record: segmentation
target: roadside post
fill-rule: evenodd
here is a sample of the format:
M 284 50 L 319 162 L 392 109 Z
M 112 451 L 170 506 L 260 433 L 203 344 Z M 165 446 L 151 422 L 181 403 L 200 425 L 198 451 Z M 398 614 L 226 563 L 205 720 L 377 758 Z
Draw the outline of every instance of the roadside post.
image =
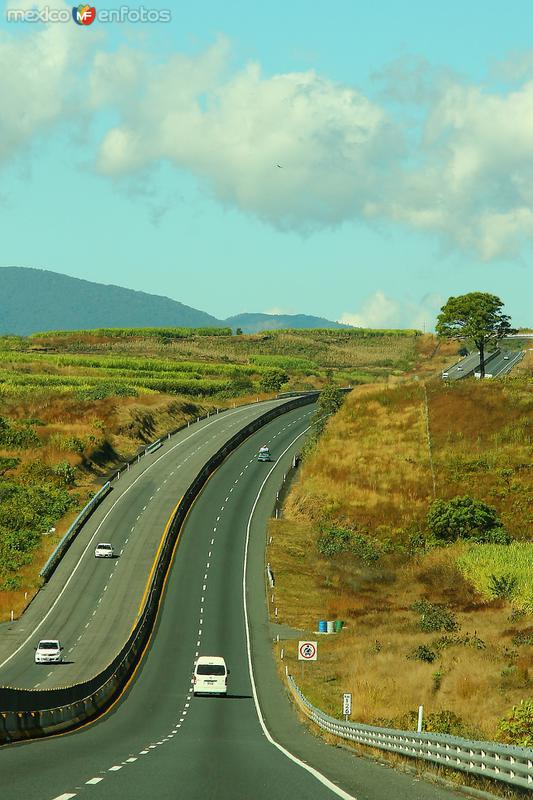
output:
M 299 641 L 298 646 L 298 659 L 301 663 L 301 677 L 304 678 L 304 665 L 306 661 L 317 661 L 317 641 Z
M 348 721 L 349 716 L 351 716 L 352 710 L 352 693 L 343 693 L 343 714 L 345 717 L 345 721 Z

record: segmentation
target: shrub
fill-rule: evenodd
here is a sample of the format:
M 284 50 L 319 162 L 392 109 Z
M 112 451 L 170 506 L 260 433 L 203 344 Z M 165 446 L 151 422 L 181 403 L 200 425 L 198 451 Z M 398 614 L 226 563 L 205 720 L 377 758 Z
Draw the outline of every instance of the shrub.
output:
M 36 531 L 28 530 L 9 530 L 0 526 L 0 574 L 4 574 L 11 572 L 15 572 L 30 561 L 33 551 L 40 541 L 40 535 Z
M 0 417 L 0 446 L 10 449 L 24 449 L 41 446 L 41 442 L 38 436 L 30 425 L 18 424 L 12 422 L 6 418 Z
M 411 606 L 412 610 L 420 614 L 419 627 L 423 632 L 437 632 L 443 630 L 449 632 L 453 632 L 458 630 L 459 626 L 452 612 L 439 604 L 432 604 L 425 600 L 421 600 L 416 602 Z
M 20 459 L 12 457 L 8 457 L 0 456 L 0 476 L 4 475 L 7 472 L 17 467 L 20 463 Z
M 500 741 L 524 747 L 529 747 L 533 746 L 533 700 L 522 700 L 519 705 L 515 705 L 499 723 L 498 728 Z
M 429 645 L 422 644 L 413 649 L 408 656 L 409 659 L 414 660 L 419 660 L 428 663 L 433 663 L 437 657 L 437 653 L 428 646 Z
M 363 535 L 347 529 L 334 527 L 330 527 L 325 529 L 317 542 L 317 547 L 321 555 L 328 557 L 332 557 L 340 553 L 350 553 L 360 560 L 366 563 L 371 563 L 379 560 L 379 552 L 375 546 L 368 538 Z
M 529 631 L 520 631 L 514 636 L 512 641 L 515 646 L 533 646 L 533 632 Z
M 459 539 L 470 539 L 482 543 L 486 542 L 502 544 L 507 544 L 511 541 L 511 537 L 503 528 L 495 509 L 482 502 L 466 496 L 446 500 L 438 499 L 432 503 L 427 516 L 427 523 L 430 530 L 437 540 L 449 542 Z
M 6 578 L 0 586 L 0 590 L 5 591 L 15 591 L 19 590 L 22 586 L 22 580 L 20 576 L 14 575 Z

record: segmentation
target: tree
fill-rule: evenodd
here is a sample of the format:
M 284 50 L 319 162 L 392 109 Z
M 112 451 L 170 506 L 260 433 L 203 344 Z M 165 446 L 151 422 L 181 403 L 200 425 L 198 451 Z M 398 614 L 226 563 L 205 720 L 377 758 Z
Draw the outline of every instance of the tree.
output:
M 236 331 L 236 335 L 242 335 L 243 333 L 243 332 L 242 328 L 238 327 L 237 327 Z
M 436 332 L 440 337 L 463 340 L 470 339 L 474 342 L 480 353 L 480 370 L 481 378 L 485 377 L 485 353 L 487 348 L 498 340 L 511 333 L 516 332 L 510 325 L 510 317 L 502 313 L 503 302 L 496 296 L 491 294 L 479 292 L 475 292 L 464 295 L 449 298 L 437 318 Z
M 503 527 L 495 509 L 481 501 L 472 498 L 467 495 L 446 500 L 438 499 L 432 503 L 427 516 L 428 527 L 437 540 L 450 542 L 459 539 L 472 539 L 478 542 L 488 542 L 507 545 L 510 541 L 510 537 Z
M 267 370 L 262 376 L 260 382 L 260 387 L 263 392 L 279 392 L 282 386 L 288 381 L 289 377 L 286 371 L 278 368 L 273 368 Z

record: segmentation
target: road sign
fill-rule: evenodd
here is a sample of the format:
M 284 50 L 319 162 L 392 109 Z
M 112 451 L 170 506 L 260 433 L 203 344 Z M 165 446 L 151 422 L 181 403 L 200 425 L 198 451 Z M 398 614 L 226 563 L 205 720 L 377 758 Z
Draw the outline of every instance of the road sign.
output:
M 317 641 L 299 641 L 298 652 L 298 660 L 303 661 L 317 661 Z
M 352 693 L 343 693 L 343 714 L 346 718 L 351 715 L 352 707 Z

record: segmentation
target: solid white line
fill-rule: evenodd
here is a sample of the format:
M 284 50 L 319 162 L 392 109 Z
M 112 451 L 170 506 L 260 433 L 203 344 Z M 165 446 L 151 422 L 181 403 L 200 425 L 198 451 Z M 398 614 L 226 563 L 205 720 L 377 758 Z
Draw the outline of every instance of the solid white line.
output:
M 146 473 L 156 465 L 160 461 L 189 440 L 203 431 L 208 427 L 218 422 L 218 417 L 212 421 L 204 425 L 184 439 L 174 445 L 156 459 L 148 466 L 141 473 L 124 491 L 116 500 L 107 512 L 98 526 L 71 572 L 62 589 L 48 611 L 38 623 L 26 639 L 22 642 L 20 646 L 9 655 L 4 661 L 0 663 L 0 669 L 4 666 L 30 642 L 34 638 L 35 634 L 48 618 L 63 595 L 78 569 L 83 559 L 90 548 L 103 525 L 116 506 Z M 227 418 L 243 411 L 249 411 L 253 409 L 252 405 L 247 405 L 229 412 L 224 416 Z
M 335 794 L 345 800 L 357 800 L 352 796 L 333 783 L 320 772 L 302 761 L 287 750 L 273 738 L 266 727 L 259 703 L 252 664 L 249 623 L 246 595 L 246 576 L 251 523 L 258 502 L 264 488 L 270 476 L 276 467 L 277 463 L 271 467 L 264 480 L 255 499 L 249 517 L 247 527 L 245 545 L 242 587 L 248 662 L 249 673 L 251 682 L 253 697 L 257 715 L 264 734 L 268 741 L 284 754 L 288 758 L 296 764 L 307 771 Z M 298 439 L 310 430 L 310 425 L 293 440 L 280 456 L 280 459 Z

